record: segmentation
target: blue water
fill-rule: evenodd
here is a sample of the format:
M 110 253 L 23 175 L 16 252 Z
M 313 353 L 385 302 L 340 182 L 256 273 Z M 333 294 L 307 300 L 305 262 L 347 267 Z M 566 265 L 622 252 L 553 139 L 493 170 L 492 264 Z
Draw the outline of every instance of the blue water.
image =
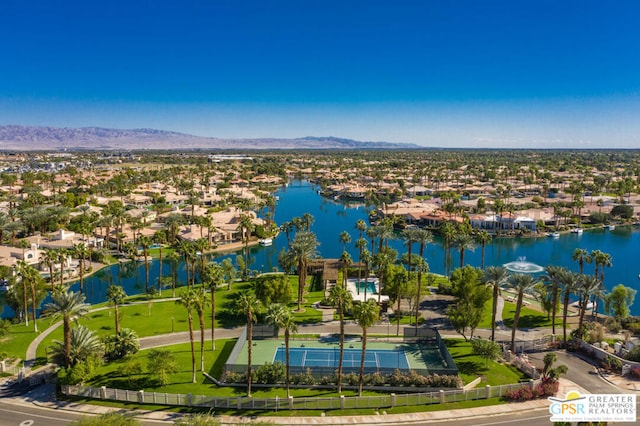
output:
M 370 281 L 360 281 L 357 286 L 358 287 L 360 292 L 364 292 L 366 287 L 366 293 L 369 294 L 377 294 L 377 287 L 375 283 Z
M 613 266 L 605 270 L 605 286 L 608 290 L 620 283 L 640 290 L 640 263 L 637 258 L 640 251 L 640 230 L 634 226 L 618 227 L 612 231 L 601 229 L 586 231 L 581 235 L 569 233 L 553 239 L 545 236 L 537 238 L 512 238 L 496 239 L 485 247 L 485 266 L 499 265 L 516 260 L 523 256 L 529 261 L 545 267 L 549 265 L 561 265 L 575 271 L 579 270 L 578 264 L 570 259 L 575 248 L 591 250 L 598 249 L 611 255 Z M 279 224 L 310 212 L 314 218 L 311 230 L 316 233 L 320 245 L 318 249 L 320 256 L 328 258 L 340 258 L 343 248 L 338 235 L 343 231 L 349 231 L 353 241 L 345 246 L 354 261 L 358 260 L 358 251 L 353 244 L 360 236 L 354 225 L 361 218 L 368 224 L 368 209 L 361 205 L 347 205 L 326 199 L 318 194 L 318 187 L 305 181 L 295 181 L 275 192 L 279 197 L 275 213 L 275 222 Z M 105 301 L 107 288 L 111 283 L 122 285 L 128 295 L 145 292 L 145 275 L 144 262 L 108 267 L 85 279 L 84 293 L 91 304 Z M 281 232 L 270 247 L 256 246 L 250 249 L 250 269 L 266 272 L 278 268 L 277 257 L 279 252 L 287 247 L 286 235 Z M 445 273 L 445 255 L 441 239 L 436 238 L 433 244 L 427 245 L 424 255 L 433 273 Z M 465 264 L 481 267 L 481 248 L 477 247 L 473 252 L 465 252 Z M 159 272 L 159 261 L 150 262 L 150 283 L 156 283 Z M 400 237 L 388 243 L 401 254 L 407 251 L 403 241 Z M 184 283 L 186 279 L 185 266 L 181 261 L 178 267 L 178 281 Z M 459 253 L 451 249 L 450 260 L 453 269 L 459 265 Z M 631 309 L 632 315 L 640 315 L 640 296 Z M 238 252 L 214 257 L 217 262 L 228 256 L 234 260 Z M 169 275 L 170 265 L 168 261 L 163 260 L 163 275 Z M 9 317 L 14 314 L 6 306 L 1 316 Z M 594 265 L 586 264 L 584 273 L 593 273 Z M 77 291 L 80 285 L 76 282 L 71 288 Z M 164 289 L 162 295 L 170 295 L 170 289 Z M 419 248 L 415 243 L 412 253 L 417 253 Z

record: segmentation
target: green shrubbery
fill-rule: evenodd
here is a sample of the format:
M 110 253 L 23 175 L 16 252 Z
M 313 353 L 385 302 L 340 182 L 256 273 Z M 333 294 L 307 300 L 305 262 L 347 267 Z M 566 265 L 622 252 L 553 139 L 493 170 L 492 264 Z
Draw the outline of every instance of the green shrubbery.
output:
M 459 376 L 451 375 L 440 375 L 436 374 L 425 376 L 419 374 L 414 371 L 406 372 L 395 370 L 394 374 L 384 375 L 378 373 L 364 374 L 362 383 L 366 386 L 422 387 L 433 388 L 457 388 L 462 386 L 462 380 Z M 272 364 L 266 364 L 255 369 L 253 373 L 253 379 L 254 383 L 268 384 L 283 383 L 285 376 L 285 366 L 280 362 Z M 336 385 L 336 374 L 315 378 L 309 369 L 304 372 L 291 375 L 291 383 L 295 385 Z M 246 383 L 246 373 L 227 372 L 225 376 L 225 383 Z M 342 383 L 354 386 L 358 385 L 359 374 L 355 373 L 343 374 Z

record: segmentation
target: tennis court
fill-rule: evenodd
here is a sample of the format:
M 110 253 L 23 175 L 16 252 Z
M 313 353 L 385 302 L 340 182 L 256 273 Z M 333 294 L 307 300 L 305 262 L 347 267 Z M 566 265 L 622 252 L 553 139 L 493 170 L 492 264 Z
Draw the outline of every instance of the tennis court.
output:
M 300 367 L 331 367 L 336 368 L 339 363 L 340 352 L 338 348 L 333 349 L 323 348 L 290 348 L 289 354 L 290 358 L 290 365 Z M 405 370 L 409 370 L 409 363 L 405 351 L 400 349 L 392 350 L 372 349 L 366 351 L 364 363 L 365 369 L 395 368 Z M 343 359 L 343 367 L 348 368 L 359 368 L 361 361 L 362 351 L 358 349 L 345 349 Z M 285 348 L 278 346 L 273 362 L 277 361 L 285 363 Z

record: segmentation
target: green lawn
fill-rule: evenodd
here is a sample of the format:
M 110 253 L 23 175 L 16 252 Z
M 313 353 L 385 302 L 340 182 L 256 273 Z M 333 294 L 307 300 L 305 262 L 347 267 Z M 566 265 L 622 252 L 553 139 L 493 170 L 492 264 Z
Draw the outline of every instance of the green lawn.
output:
M 528 328 L 551 327 L 552 325 L 551 319 L 547 319 L 546 313 L 522 305 L 518 327 L 519 329 Z M 504 323 L 507 327 L 511 327 L 513 323 L 513 319 L 515 315 L 516 305 L 515 303 L 505 301 L 502 316 Z M 492 298 L 485 303 L 484 312 L 478 328 L 491 328 L 492 302 Z M 556 326 L 562 326 L 562 319 L 561 308 L 556 315 Z
M 185 308 L 172 301 L 161 301 L 157 299 L 151 299 L 147 302 L 144 295 L 133 295 L 127 298 L 127 302 L 119 307 L 121 327 L 134 329 L 140 338 L 189 330 Z M 231 309 L 232 301 L 237 295 L 252 288 L 249 282 L 233 283 L 230 291 L 225 284 L 216 291 L 216 327 L 234 327 L 244 325 L 246 320 L 243 315 L 237 314 Z M 31 321 L 28 328 L 23 323 L 11 325 L 10 336 L 1 343 L 1 352 L 6 352 L 9 357 L 24 359 L 27 348 L 36 335 Z M 115 327 L 114 309 L 109 306 L 107 310 L 93 311 L 76 322 L 88 327 L 100 336 L 113 334 Z M 295 314 L 296 323 L 316 323 L 322 321 L 322 312 L 310 306 L 316 302 L 321 300 L 325 294 L 321 291 L 306 292 L 304 296 L 303 311 Z M 62 340 L 62 330 L 59 328 L 45 338 L 38 348 L 37 357 L 45 357 L 45 348 L 51 345 L 54 340 Z M 297 292 L 297 276 L 290 276 L 292 302 L 288 305 L 293 309 L 297 307 L 295 296 Z M 56 322 L 47 318 L 38 320 L 38 331 L 43 331 Z M 205 311 L 205 324 L 210 329 L 211 313 L 210 308 Z M 198 328 L 198 319 L 194 311 L 194 327 Z M 92 305 L 92 309 L 106 306 L 106 303 Z M 187 290 L 179 287 L 176 291 L 176 296 Z M 141 301 L 141 304 L 129 304 L 134 301 Z M 169 296 L 171 292 L 165 292 L 165 296 Z
M 466 385 L 478 377 L 482 377 L 482 386 L 487 385 L 493 386 L 502 384 L 517 383 L 521 380 L 527 377 L 514 367 L 494 361 L 489 361 L 487 365 L 485 359 L 472 353 L 471 343 L 461 339 L 445 339 L 445 343 L 459 370 L 459 374 Z

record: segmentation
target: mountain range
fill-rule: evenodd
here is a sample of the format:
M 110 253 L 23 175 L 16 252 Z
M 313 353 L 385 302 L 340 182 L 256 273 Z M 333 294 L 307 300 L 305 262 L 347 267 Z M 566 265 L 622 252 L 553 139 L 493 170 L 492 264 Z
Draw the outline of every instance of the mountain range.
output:
M 186 149 L 253 149 L 257 150 L 272 149 L 394 149 L 421 148 L 414 144 L 382 142 L 366 142 L 334 137 L 315 137 L 311 136 L 290 139 L 284 138 L 225 138 L 203 137 L 181 133 L 154 129 L 120 129 L 93 127 L 67 128 L 10 125 L 0 126 L 0 150 L 6 151 L 53 150 L 126 150 Z

